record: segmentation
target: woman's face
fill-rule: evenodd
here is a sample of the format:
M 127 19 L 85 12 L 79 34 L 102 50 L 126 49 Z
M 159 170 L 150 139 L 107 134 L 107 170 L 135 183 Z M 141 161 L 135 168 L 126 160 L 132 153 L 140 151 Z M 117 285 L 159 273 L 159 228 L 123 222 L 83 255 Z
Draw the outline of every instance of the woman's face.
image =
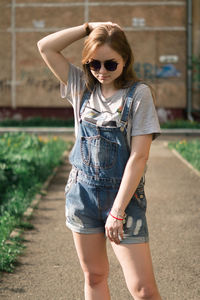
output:
M 89 62 L 93 62 L 95 59 L 95 64 L 101 68 L 96 69 L 92 67 L 92 65 L 91 64 L 90 70 L 94 77 L 103 85 L 109 85 L 113 86 L 114 84 L 115 79 L 116 79 L 120 76 L 123 71 L 123 66 L 124 68 L 125 63 L 122 57 L 122 56 L 112 49 L 109 45 L 105 44 L 104 45 L 97 47 L 89 61 Z M 110 68 L 116 70 L 109 70 Z

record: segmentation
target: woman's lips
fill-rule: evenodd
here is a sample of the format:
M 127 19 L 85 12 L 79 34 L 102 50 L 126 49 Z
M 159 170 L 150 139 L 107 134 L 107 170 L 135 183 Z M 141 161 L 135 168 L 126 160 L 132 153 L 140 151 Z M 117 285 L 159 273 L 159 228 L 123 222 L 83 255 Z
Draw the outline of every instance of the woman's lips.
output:
M 97 77 L 101 80 L 105 80 L 108 79 L 108 76 L 99 76 Z

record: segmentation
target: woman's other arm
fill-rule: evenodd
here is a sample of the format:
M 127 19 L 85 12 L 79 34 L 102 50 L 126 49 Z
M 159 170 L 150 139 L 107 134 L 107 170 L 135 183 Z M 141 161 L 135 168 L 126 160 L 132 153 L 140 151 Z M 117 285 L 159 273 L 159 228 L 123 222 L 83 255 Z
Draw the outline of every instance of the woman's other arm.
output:
M 144 135 L 132 137 L 131 148 L 131 153 L 126 165 L 119 190 L 113 206 L 114 210 L 119 210 L 123 213 L 126 208 L 136 189 L 140 181 L 144 171 L 149 155 L 150 148 L 152 140 L 152 134 L 147 134 L 149 135 Z
M 126 165 L 120 186 L 120 187 L 111 210 L 111 214 L 115 216 L 123 216 L 125 210 L 136 190 L 139 183 L 144 172 L 145 168 L 148 158 L 151 144 L 152 140 L 152 134 L 147 134 L 149 135 L 144 135 L 132 137 L 131 148 L 131 153 Z M 123 225 L 122 221 L 115 220 L 110 214 L 107 219 L 105 227 L 106 233 L 110 240 L 118 244 L 120 243 L 120 240 L 118 234 L 123 238 Z M 111 231 L 117 233 L 114 239 L 110 234 Z

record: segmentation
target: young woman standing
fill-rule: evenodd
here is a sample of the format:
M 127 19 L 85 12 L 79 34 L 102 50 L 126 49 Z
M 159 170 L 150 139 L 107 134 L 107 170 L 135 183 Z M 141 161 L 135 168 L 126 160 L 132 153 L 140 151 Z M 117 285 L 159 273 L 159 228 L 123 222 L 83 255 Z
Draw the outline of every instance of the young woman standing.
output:
M 109 270 L 108 260 L 106 250 L 106 237 L 110 240 L 115 253 L 122 267 L 128 289 L 135 300 L 144 299 L 161 300 L 155 281 L 148 241 L 148 231 L 146 219 L 146 199 L 144 191 L 144 174 L 152 140 L 160 133 L 160 129 L 150 89 L 147 85 L 139 81 L 133 70 L 133 56 L 130 46 L 122 29 L 116 24 L 110 22 L 98 23 L 91 22 L 51 34 L 38 41 L 38 48 L 44 60 L 50 69 L 60 81 L 62 96 L 67 98 L 74 107 L 76 141 L 69 157 L 72 167 L 65 190 L 66 196 L 66 224 L 72 231 L 77 252 L 85 279 L 85 300 L 110 300 L 110 295 L 107 281 Z M 82 53 L 82 60 L 83 70 L 74 66 L 60 52 L 71 44 L 87 36 Z

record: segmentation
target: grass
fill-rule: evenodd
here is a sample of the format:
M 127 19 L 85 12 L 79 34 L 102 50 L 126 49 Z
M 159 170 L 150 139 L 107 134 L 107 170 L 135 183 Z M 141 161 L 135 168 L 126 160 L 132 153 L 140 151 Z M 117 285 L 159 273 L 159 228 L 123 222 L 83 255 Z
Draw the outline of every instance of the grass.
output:
M 72 146 L 63 140 L 56 137 L 50 138 L 31 135 L 24 133 L 6 133 L 0 137 L 0 214 L 0 270 L 3 271 L 12 272 L 14 268 L 14 264 L 18 255 L 24 248 L 19 237 L 10 238 L 10 234 L 15 227 L 22 231 L 25 229 L 31 228 L 31 224 L 23 221 L 23 215 L 36 193 L 39 192 L 44 182 L 56 166 L 62 163 L 62 153 L 70 147 Z
M 195 168 L 199 171 L 200 171 L 200 140 L 198 140 L 186 141 L 185 139 L 178 142 L 171 142 L 167 145 L 169 145 L 169 148 L 173 148 L 179 152 L 182 156 L 184 158 Z
M 52 118 L 45 118 L 37 117 L 34 117 L 23 120 L 19 120 L 7 119 L 0 121 L 0 126 L 3 127 L 73 127 L 74 125 L 74 120 L 72 119 L 64 120 Z
M 161 124 L 161 128 L 164 129 L 200 129 L 200 122 L 195 121 L 191 121 L 179 119 L 176 120 L 170 121 L 169 121 L 165 123 Z

